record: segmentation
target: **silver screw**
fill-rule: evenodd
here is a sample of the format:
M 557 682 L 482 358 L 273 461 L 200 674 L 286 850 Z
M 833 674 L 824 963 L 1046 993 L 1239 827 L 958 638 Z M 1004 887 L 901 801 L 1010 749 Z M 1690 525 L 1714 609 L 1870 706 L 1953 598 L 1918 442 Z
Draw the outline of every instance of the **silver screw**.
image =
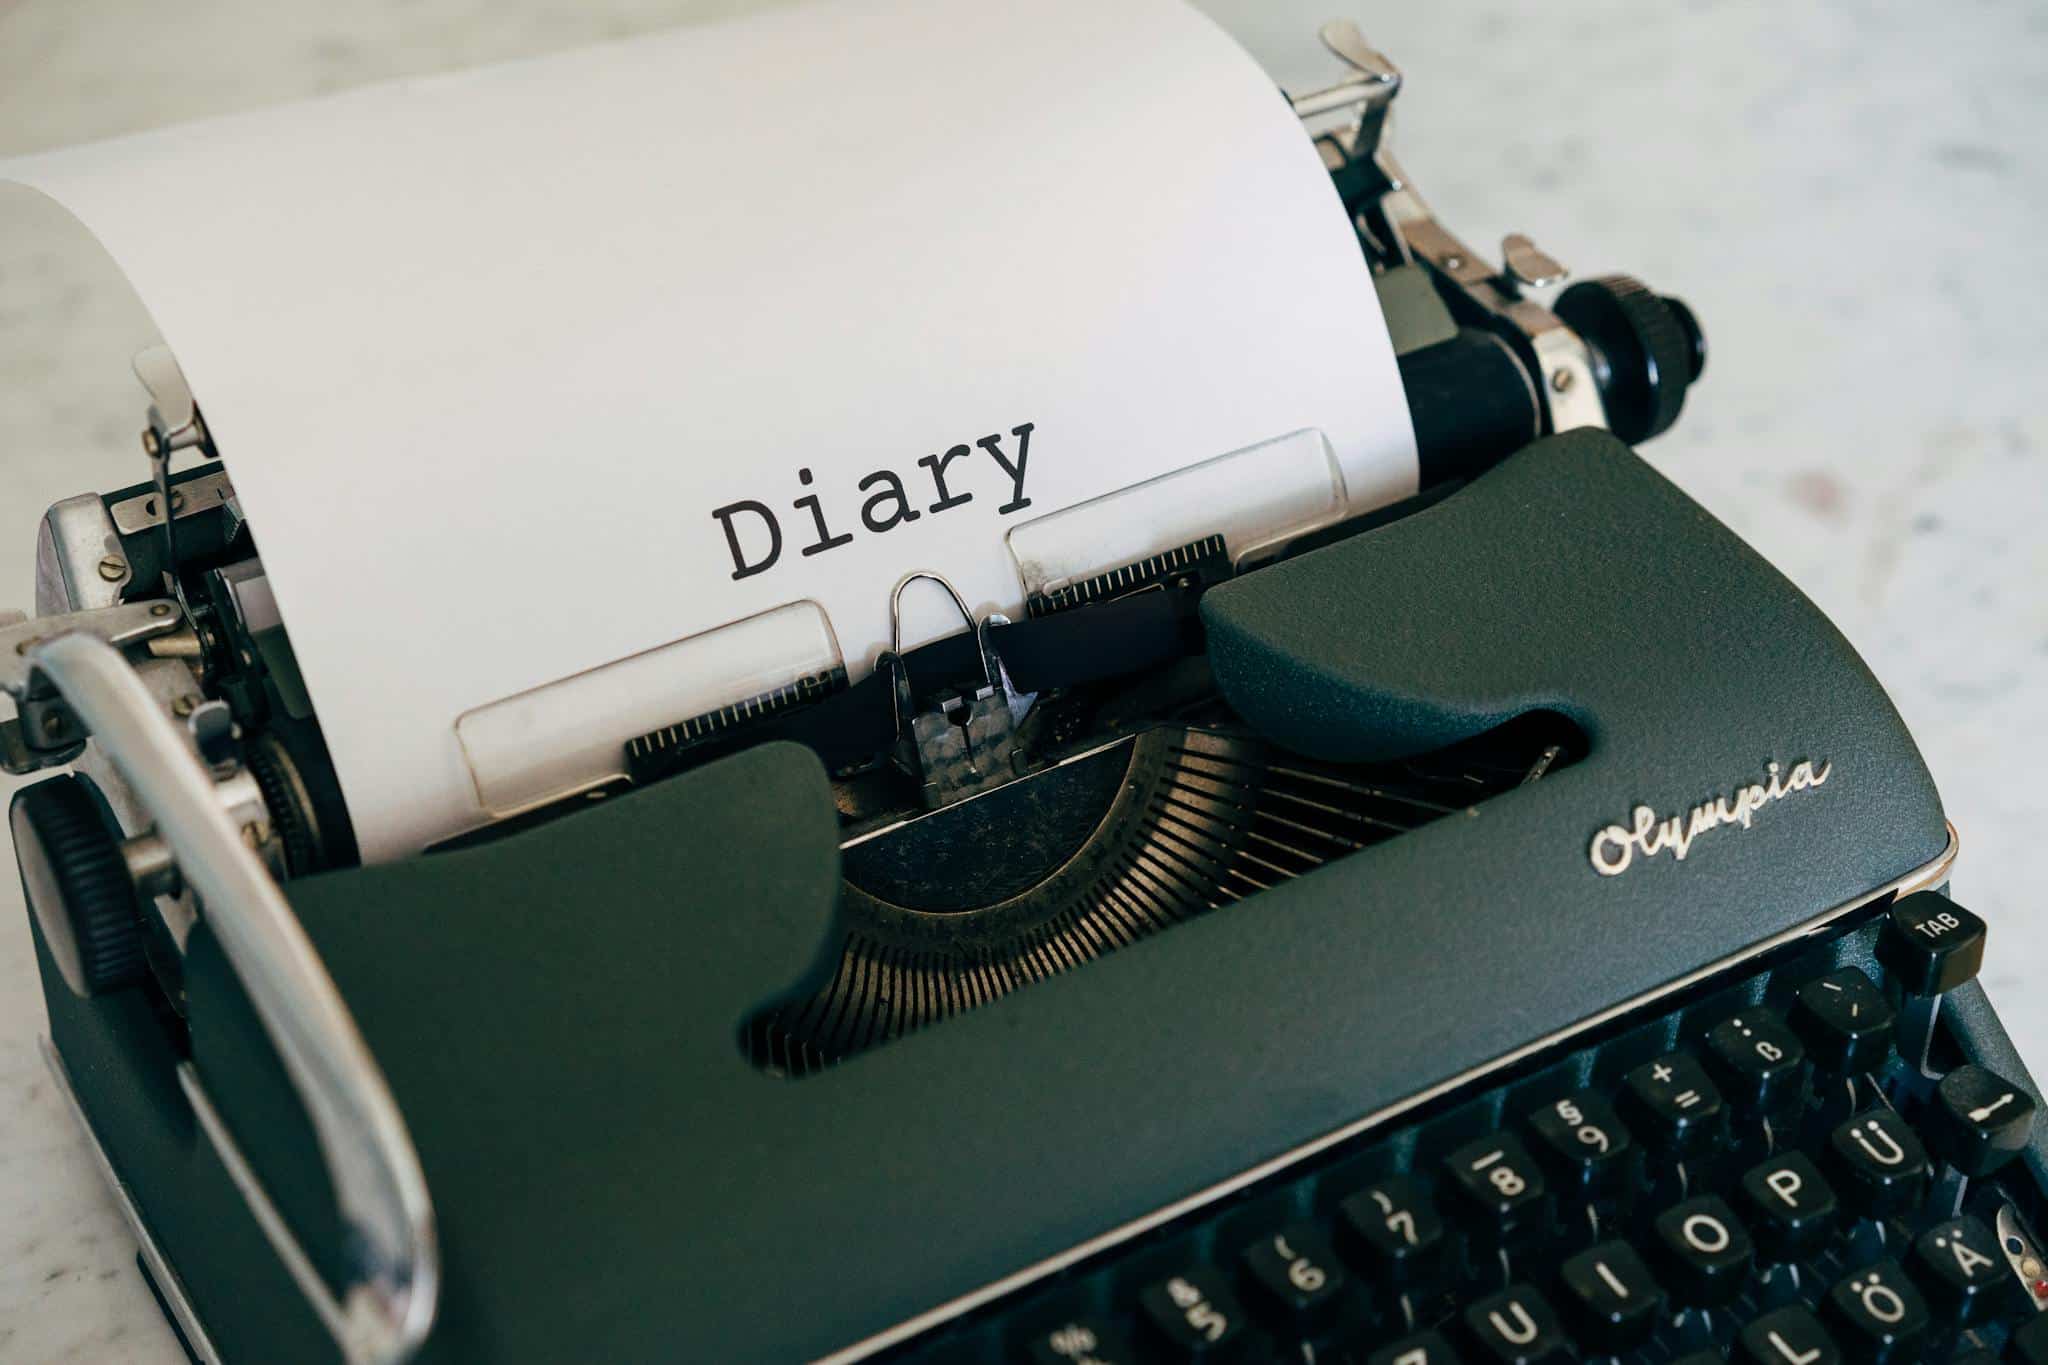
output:
M 158 602 L 151 607 L 151 615 L 159 618 L 171 615 L 173 610 L 172 606 L 168 603 Z
M 173 713 L 180 717 L 188 717 L 195 711 L 199 703 L 199 698 L 191 694 L 183 694 L 174 699 L 172 706 Z
M 98 571 L 103 580 L 110 582 L 117 582 L 127 574 L 127 565 L 121 557 L 109 555 L 98 562 Z
M 1564 393 L 1572 387 L 1574 380 L 1574 372 L 1567 367 L 1559 367 L 1550 375 L 1550 383 L 1553 390 L 1559 393 Z
M 1462 269 L 1465 262 L 1463 256 L 1456 254 L 1451 254 L 1444 259 L 1443 268 L 1449 271 L 1456 271 Z

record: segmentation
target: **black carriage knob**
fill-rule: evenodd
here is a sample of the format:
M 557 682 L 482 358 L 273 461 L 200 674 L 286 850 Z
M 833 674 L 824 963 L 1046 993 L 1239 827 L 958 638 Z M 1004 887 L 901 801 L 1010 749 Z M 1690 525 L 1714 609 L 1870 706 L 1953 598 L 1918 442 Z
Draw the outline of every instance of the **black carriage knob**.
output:
M 10 822 L 25 895 L 50 953 L 69 987 L 84 998 L 140 981 L 146 970 L 138 896 L 121 850 L 119 830 L 102 794 L 89 779 L 63 774 L 17 791 L 10 806 Z
M 1632 444 L 1647 440 L 1667 430 L 1678 418 L 1688 386 L 1703 373 L 1707 346 L 1695 316 L 1679 298 L 1658 295 L 1633 277 L 1618 274 L 1598 277 L 1573 285 L 1558 297 L 1552 310 L 1588 344 L 1595 376 L 1613 433 Z

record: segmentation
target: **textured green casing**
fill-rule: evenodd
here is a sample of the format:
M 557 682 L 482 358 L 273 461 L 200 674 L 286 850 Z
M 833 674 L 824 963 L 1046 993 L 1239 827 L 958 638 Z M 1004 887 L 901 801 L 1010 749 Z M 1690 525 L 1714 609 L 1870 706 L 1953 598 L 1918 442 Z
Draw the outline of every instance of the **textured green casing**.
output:
M 1884 884 L 1941 853 L 1945 820 L 1921 759 L 1877 683 L 1815 608 L 1734 536 L 1604 433 L 1574 433 L 1539 443 L 1429 511 L 1215 588 L 1204 600 L 1215 676 L 1238 711 L 1275 740 L 1325 757 L 1365 757 L 1435 745 L 1536 706 L 1572 715 L 1592 739 L 1586 759 L 1552 776 L 798 1083 L 751 1070 L 735 1041 L 743 1017 L 821 970 L 836 911 L 836 830 L 827 781 L 807 751 L 773 744 L 485 847 L 292 883 L 291 898 L 391 1083 L 420 1151 L 440 1219 L 447 1288 L 424 1360 L 797 1359 L 844 1347 Z M 192 1127 L 148 1043 L 116 1038 L 121 997 L 52 1013 L 94 1123 L 229 1360 L 306 1359 L 312 1319 L 272 1299 L 279 1273 Z M 303 1128 L 216 944 L 201 930 L 187 958 L 194 1051 L 203 1079 L 298 1227 L 333 1245 L 332 1219 Z M 1682 863 L 1665 854 L 1604 878 L 1588 864 L 1589 839 L 1641 801 L 1669 814 L 1757 779 L 1772 759 L 1831 763 L 1827 784 L 1763 808 L 1752 827 L 1704 833 Z

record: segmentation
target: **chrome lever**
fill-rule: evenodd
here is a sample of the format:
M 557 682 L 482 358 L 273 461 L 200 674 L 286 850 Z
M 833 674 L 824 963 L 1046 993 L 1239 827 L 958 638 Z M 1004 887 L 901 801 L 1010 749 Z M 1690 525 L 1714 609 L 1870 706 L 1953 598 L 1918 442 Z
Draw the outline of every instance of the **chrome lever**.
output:
M 29 618 L 18 612 L 0 612 L 0 690 L 15 699 L 18 717 L 0 723 L 0 769 L 22 775 L 72 760 L 86 738 L 61 697 L 46 696 L 48 689 L 35 687 L 36 649 L 44 641 L 69 633 L 81 633 L 120 648 L 172 633 L 184 623 L 176 607 L 168 601 L 132 603 L 55 616 Z
M 172 459 L 178 450 L 196 448 L 209 457 L 215 453 L 210 435 L 179 364 L 168 347 L 156 346 L 137 352 L 130 365 L 150 397 L 147 423 L 141 437 L 144 450 L 149 459 L 156 496 L 163 513 L 162 528 L 166 573 L 175 596 L 184 605 L 174 527 L 176 518 L 170 479 Z
M 1352 67 L 1354 74 L 1331 86 L 1289 99 L 1297 117 L 1306 120 L 1362 106 L 1369 111 L 1383 110 L 1399 91 L 1403 75 L 1390 59 L 1367 43 L 1355 22 L 1341 19 L 1324 23 L 1318 35 L 1326 49 Z

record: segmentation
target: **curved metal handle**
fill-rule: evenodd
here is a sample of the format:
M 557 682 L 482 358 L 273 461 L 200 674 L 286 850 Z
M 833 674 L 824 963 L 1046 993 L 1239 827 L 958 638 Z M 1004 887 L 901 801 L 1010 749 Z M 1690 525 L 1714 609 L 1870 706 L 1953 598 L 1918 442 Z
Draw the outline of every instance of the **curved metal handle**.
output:
M 389 1088 L 323 965 L 276 883 L 223 811 L 210 777 L 118 649 L 90 634 L 70 633 L 38 641 L 26 652 L 33 667 L 52 682 L 150 813 L 253 1004 L 311 1120 L 357 1264 L 339 1296 L 318 1273 L 270 1201 L 187 1064 L 179 1072 L 187 1094 L 270 1240 L 351 1363 L 397 1365 L 415 1353 L 433 1322 L 441 1273 L 434 1218 L 420 1161 Z

